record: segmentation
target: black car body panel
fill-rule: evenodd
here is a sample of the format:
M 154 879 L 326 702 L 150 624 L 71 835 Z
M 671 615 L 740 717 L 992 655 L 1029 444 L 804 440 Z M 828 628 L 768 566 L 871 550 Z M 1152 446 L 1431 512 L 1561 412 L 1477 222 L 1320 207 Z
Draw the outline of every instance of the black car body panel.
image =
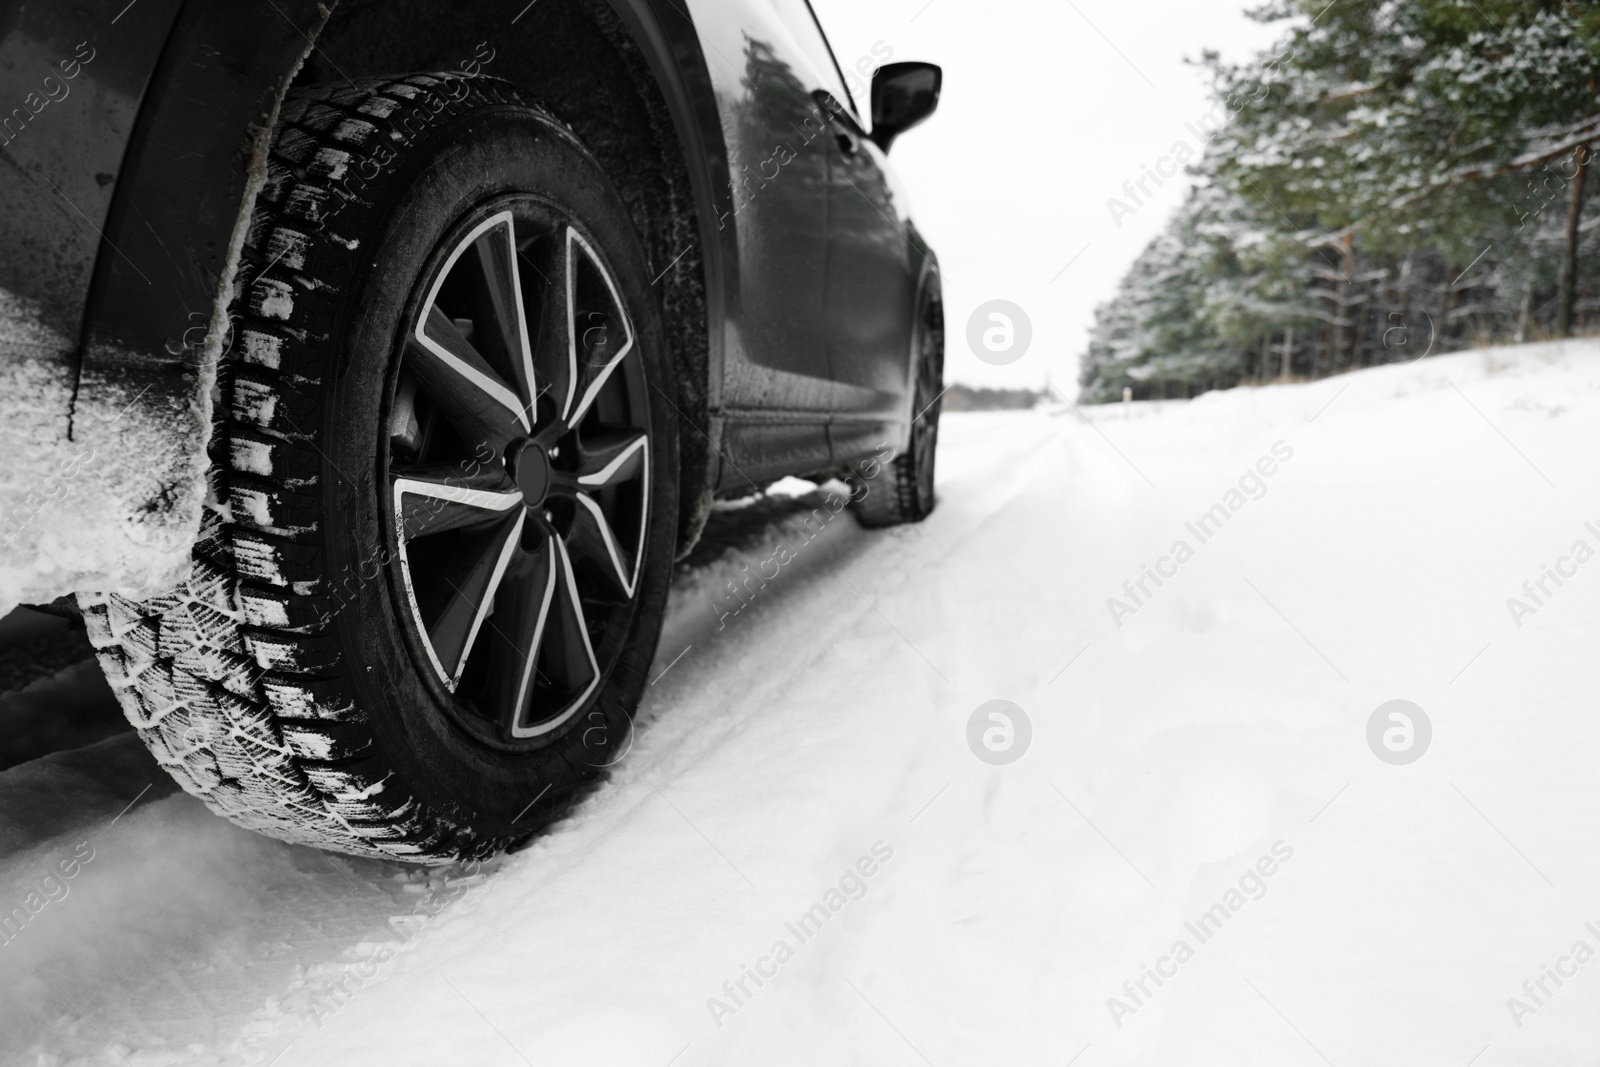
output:
M 322 20 L 314 0 L 270 4 L 184 4 L 174 18 L 124 159 L 87 310 L 80 389 L 103 378 L 138 373 L 156 390 L 187 388 L 203 355 L 221 285 L 230 268 L 230 251 L 253 162 L 278 100 Z M 142 6 L 142 0 L 123 17 L 131 20 Z
M 415 70 L 469 71 L 525 86 L 586 139 L 635 212 L 672 318 L 684 323 L 678 358 L 696 384 L 684 397 L 704 446 L 685 450 L 701 489 L 745 493 L 782 475 L 829 471 L 907 439 L 912 323 L 919 285 L 934 262 L 850 91 L 890 52 L 836 62 L 806 0 L 555 0 L 448 4 L 401 0 L 243 0 L 88 0 L 74 5 L 9 4 L 0 21 L 0 107 L 15 105 L 1 150 L 10 171 L 1 184 L 0 365 L 42 367 L 62 383 L 31 411 L 28 433 L 115 450 L 112 423 L 142 425 L 146 441 L 173 427 L 171 455 L 151 457 L 137 471 L 107 463 L 100 507 L 147 559 L 117 580 L 127 588 L 155 584 L 179 565 L 173 532 L 198 523 L 213 364 L 229 341 L 225 311 L 274 110 L 291 81 L 332 81 Z M 61 574 L 76 589 L 105 583 L 109 565 Z
M 6 164 L 6 210 L 0 213 L 0 240 L 8 253 L 0 259 L 0 288 L 37 304 L 48 327 L 72 339 L 80 333 L 98 247 L 118 188 L 116 182 L 150 82 L 182 0 L 156 0 L 117 16 L 126 1 L 103 0 L 69 5 L 9 4 L 0 38 L 0 145 Z

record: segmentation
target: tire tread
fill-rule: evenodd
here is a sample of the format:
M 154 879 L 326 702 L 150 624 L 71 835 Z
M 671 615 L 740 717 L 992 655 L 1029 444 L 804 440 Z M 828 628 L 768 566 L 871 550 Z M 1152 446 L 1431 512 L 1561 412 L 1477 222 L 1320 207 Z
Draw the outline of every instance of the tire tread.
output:
M 330 348 L 315 329 L 329 318 L 342 280 L 361 260 L 353 242 L 318 230 L 337 215 L 359 219 L 372 205 L 338 187 L 339 178 L 385 143 L 402 140 L 393 117 L 402 110 L 426 106 L 438 120 L 471 105 L 529 103 L 501 84 L 446 75 L 414 75 L 292 90 L 283 104 L 242 253 L 233 308 L 236 344 L 218 369 L 222 398 L 213 437 L 210 491 L 188 578 L 170 593 L 140 602 L 115 594 L 81 594 L 79 600 L 91 642 L 126 716 L 157 760 L 184 789 L 233 822 L 281 840 L 364 856 L 436 863 L 490 855 L 513 842 L 476 835 L 443 812 L 428 810 L 394 782 L 394 772 L 375 756 L 368 720 L 345 685 L 348 667 L 328 625 L 342 607 L 315 535 L 323 463 L 317 439 L 325 419 L 321 391 L 332 372 Z M 465 82 L 467 92 L 444 92 Z

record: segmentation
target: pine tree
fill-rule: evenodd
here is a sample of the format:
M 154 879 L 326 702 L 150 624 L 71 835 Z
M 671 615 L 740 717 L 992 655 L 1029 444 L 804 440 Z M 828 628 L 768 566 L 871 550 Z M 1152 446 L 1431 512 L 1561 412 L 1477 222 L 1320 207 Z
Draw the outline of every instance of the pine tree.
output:
M 1284 27 L 1280 43 L 1248 64 L 1225 64 L 1212 52 L 1202 56 L 1230 118 L 1195 169 L 1202 185 L 1140 258 L 1098 317 L 1082 372 L 1086 399 L 1116 399 L 1126 383 L 1145 396 L 1267 378 L 1269 362 L 1285 377 L 1284 348 L 1299 354 L 1296 369 L 1317 376 L 1415 354 L 1415 338 L 1442 350 L 1485 339 L 1568 333 L 1583 316 L 1600 271 L 1581 249 L 1596 220 L 1585 223 L 1593 145 L 1600 144 L 1600 9 L 1574 0 L 1273 0 L 1250 15 Z

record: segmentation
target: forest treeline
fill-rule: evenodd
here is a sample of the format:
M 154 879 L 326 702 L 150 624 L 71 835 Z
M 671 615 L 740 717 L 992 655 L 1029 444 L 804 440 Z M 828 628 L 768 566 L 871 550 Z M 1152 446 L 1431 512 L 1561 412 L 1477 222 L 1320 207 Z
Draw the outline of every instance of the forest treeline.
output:
M 1273 0 L 1249 16 L 1284 28 L 1276 46 L 1245 64 L 1228 64 L 1209 51 L 1201 59 L 1214 78 L 1216 106 L 1184 127 L 1199 144 L 1181 141 L 1156 166 L 1165 175 L 1187 160 L 1196 186 L 1098 311 L 1079 377 L 1085 402 L 1188 396 L 1241 383 L 1314 378 L 1494 341 L 1566 336 L 1600 326 L 1600 266 L 1595 259 L 1594 152 L 1600 148 L 1600 4 L 1549 0 Z M 1106 204 L 1114 221 L 1136 212 L 1161 178 L 1147 166 Z

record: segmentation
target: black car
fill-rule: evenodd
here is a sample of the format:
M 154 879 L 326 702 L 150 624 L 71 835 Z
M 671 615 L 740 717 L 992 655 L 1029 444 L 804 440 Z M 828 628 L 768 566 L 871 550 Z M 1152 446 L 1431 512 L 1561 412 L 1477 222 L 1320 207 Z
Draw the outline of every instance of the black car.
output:
M 892 140 L 934 112 L 942 81 L 937 66 L 890 62 L 886 47 L 841 67 L 806 0 L 341 0 L 87 0 L 71 4 L 8 3 L 0 21 L 0 146 L 6 158 L 0 286 L 1 445 L 57 465 L 81 503 L 53 512 L 0 488 L 12 563 L 47 558 L 48 593 L 73 595 L 125 711 L 161 764 L 216 812 L 275 837 L 353 853 L 432 862 L 487 855 L 524 839 L 593 781 L 630 725 L 656 645 L 674 561 L 692 548 L 716 497 L 752 494 L 784 476 L 852 476 L 853 506 L 868 526 L 920 520 L 930 512 L 944 344 L 939 273 L 885 162 Z

